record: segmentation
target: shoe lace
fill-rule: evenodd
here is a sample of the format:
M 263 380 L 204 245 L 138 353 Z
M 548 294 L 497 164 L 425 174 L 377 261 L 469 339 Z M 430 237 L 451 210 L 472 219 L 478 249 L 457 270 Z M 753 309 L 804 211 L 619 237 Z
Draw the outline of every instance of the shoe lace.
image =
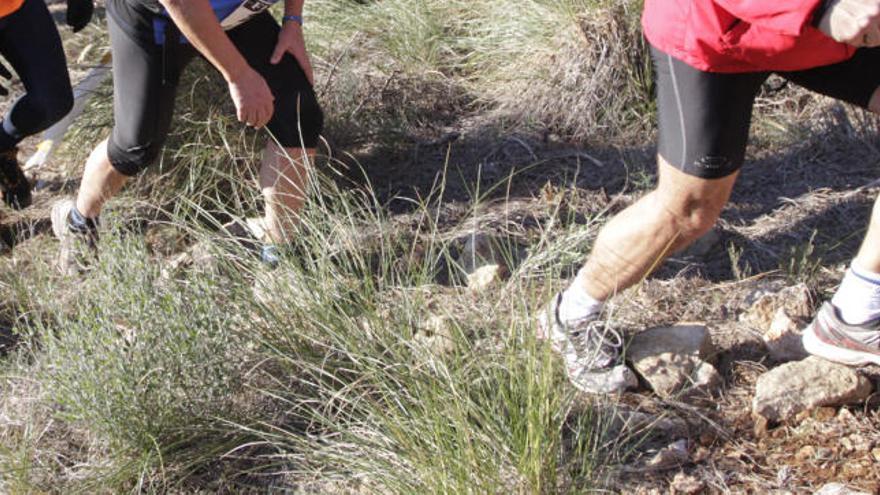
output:
M 597 357 L 602 353 L 606 353 L 608 349 L 613 349 L 615 353 L 623 346 L 623 338 L 619 330 L 607 325 L 602 321 L 598 320 L 593 317 L 589 317 L 569 325 L 569 333 L 576 352 L 579 357 L 591 360 Z

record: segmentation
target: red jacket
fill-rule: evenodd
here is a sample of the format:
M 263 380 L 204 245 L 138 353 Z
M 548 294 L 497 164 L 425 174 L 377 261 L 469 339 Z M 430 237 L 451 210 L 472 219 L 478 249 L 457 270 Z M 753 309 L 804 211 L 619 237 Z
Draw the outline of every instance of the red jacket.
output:
M 822 0 L 645 0 L 642 18 L 643 31 L 648 41 L 656 48 L 700 70 L 723 73 L 800 70 L 845 61 L 853 55 L 855 48 L 835 41 L 817 29 L 813 24 L 814 13 Z

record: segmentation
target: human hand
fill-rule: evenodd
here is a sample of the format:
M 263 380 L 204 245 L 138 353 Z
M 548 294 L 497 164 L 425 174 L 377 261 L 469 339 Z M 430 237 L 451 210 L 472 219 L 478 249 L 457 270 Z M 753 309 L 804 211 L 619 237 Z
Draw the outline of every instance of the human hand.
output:
M 67 0 L 66 24 L 72 28 L 73 32 L 77 32 L 87 26 L 91 19 L 93 14 L 94 8 L 93 0 Z
M 270 60 L 273 65 L 279 63 L 285 53 L 293 55 L 304 72 L 310 84 L 314 86 L 314 80 L 313 69 L 305 45 L 302 27 L 298 22 L 284 22 L 278 37 L 276 45 Z
M 12 75 L 6 67 L 0 62 L 0 75 L 3 79 L 10 80 L 12 77 Z M 0 95 L 5 96 L 9 95 L 8 90 L 5 86 L 1 85 L 0 84 Z
M 264 78 L 249 66 L 241 75 L 228 82 L 229 91 L 236 108 L 237 116 L 239 121 L 256 128 L 262 127 L 269 122 L 274 112 L 274 97 Z
M 867 47 L 880 46 L 880 6 L 880 0 L 826 0 L 826 8 L 823 15 L 818 24 L 818 28 L 827 35 L 837 41 L 858 47 Z

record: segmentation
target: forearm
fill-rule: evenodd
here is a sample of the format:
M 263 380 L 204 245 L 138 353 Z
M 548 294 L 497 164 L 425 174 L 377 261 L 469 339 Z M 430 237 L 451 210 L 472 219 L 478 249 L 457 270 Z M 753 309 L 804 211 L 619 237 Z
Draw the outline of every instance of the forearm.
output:
M 190 42 L 212 65 L 218 69 L 227 81 L 232 81 L 249 68 L 248 63 L 231 41 L 222 28 L 208 0 L 160 0 L 174 22 L 181 32 Z
M 289 15 L 302 16 L 303 10 L 304 0 L 285 0 L 285 15 Z

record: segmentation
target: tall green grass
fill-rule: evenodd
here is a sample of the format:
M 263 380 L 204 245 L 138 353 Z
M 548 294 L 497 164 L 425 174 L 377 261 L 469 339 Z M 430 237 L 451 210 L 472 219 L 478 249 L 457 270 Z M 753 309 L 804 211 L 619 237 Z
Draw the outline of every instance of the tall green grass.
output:
M 33 489 L 49 489 L 62 478 L 65 491 L 153 491 L 200 486 L 205 479 L 237 489 L 332 481 L 390 493 L 555 492 L 592 487 L 601 480 L 603 462 L 612 461 L 619 451 L 597 449 L 609 440 L 599 415 L 590 407 L 578 406 L 551 352 L 535 343 L 532 312 L 548 293 L 541 282 L 517 275 L 497 293 L 475 294 L 467 290 L 436 285 L 439 261 L 450 256 L 451 244 L 428 219 L 416 231 L 399 230 L 368 189 L 345 188 L 317 177 L 293 252 L 275 271 L 267 272 L 248 252 L 221 241 L 192 218 L 172 216 L 173 223 L 209 245 L 211 260 L 169 273 L 164 260 L 155 257 L 123 217 L 103 237 L 99 262 L 81 282 L 57 278 L 10 281 L 18 290 L 18 312 L 30 314 L 17 328 L 25 337 L 18 364 L 5 379 L 7 388 L 26 379 L 38 382 L 50 432 L 70 428 L 83 431 L 93 444 L 86 452 L 57 439 L 40 441 L 15 428 L 5 433 L 0 465 L 18 466 L 18 481 Z M 59 467 L 47 480 L 25 462 L 62 447 L 79 476 Z M 423 204 L 419 215 L 434 216 L 436 204 Z

